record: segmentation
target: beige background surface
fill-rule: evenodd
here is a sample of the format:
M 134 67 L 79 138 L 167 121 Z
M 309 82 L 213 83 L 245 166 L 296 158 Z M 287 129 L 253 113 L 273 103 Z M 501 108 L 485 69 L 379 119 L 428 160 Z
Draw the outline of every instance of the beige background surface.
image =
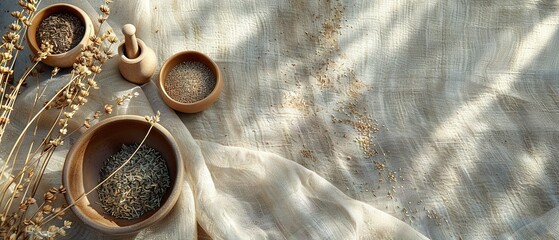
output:
M 551 0 L 501 1 L 384 0 L 374 1 L 311 0 L 249 1 L 115 0 L 109 24 L 116 30 L 126 23 L 136 24 L 140 38 L 155 50 L 161 62 L 180 50 L 196 50 L 211 56 L 221 68 L 226 84 L 220 100 L 208 110 L 197 114 L 176 114 L 164 106 L 153 83 L 138 87 L 121 79 L 114 60 L 107 64 L 99 80 L 104 86 L 94 97 L 90 111 L 132 90 L 141 95 L 117 110 L 118 114 L 151 114 L 156 109 L 163 112 L 163 125 L 171 130 L 183 147 L 189 177 L 180 202 L 173 213 L 161 223 L 139 234 L 135 239 L 183 239 L 196 237 L 196 221 L 207 234 L 216 239 L 306 239 L 411 238 L 423 236 L 434 239 L 488 239 L 492 238 L 541 239 L 558 239 L 558 203 L 559 77 L 557 50 L 559 38 L 559 3 Z M 49 181 L 56 183 L 68 146 L 63 146 L 49 169 Z M 93 17 L 100 2 L 76 0 L 69 2 L 83 8 Z M 77 225 L 71 236 L 103 237 Z M 8 1 L 2 1 L 0 9 L 10 8 Z M 58 1 L 43 1 L 42 6 Z M 10 21 L 3 16 L 2 25 Z

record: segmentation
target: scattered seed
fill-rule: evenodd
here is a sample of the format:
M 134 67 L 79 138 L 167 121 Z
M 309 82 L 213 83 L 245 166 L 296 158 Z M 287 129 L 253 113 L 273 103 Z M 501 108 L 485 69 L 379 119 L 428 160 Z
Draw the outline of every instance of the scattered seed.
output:
M 168 93 L 171 98 L 179 102 L 186 103 L 191 103 L 199 101 L 208 96 L 213 90 L 216 84 L 216 80 L 214 74 L 208 66 L 200 62 L 194 61 L 187 61 L 179 64 L 172 68 L 168 75 L 164 84 L 165 91 Z

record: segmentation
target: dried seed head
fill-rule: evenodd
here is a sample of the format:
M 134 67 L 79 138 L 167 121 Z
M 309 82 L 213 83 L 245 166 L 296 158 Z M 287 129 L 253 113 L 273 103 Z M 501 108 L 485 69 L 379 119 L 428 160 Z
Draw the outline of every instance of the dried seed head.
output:
M 53 209 L 52 206 L 47 204 L 46 206 L 45 204 L 42 208 L 43 213 L 46 214 L 50 214 Z
M 94 55 L 91 51 L 88 50 L 81 53 L 81 54 L 83 62 L 87 62 L 92 60 Z
M 112 105 L 108 104 L 105 104 L 104 109 L 107 114 L 112 114 L 113 109 L 111 108 L 113 108 Z
M 49 141 L 49 144 L 54 147 L 56 147 L 62 145 L 64 144 L 62 143 L 64 143 L 62 139 L 57 137 L 58 138 L 52 139 L 54 140 Z
M 9 124 L 10 122 L 9 118 L 4 117 L 0 117 L 0 125 L 2 125 Z
M 13 74 L 13 70 L 7 67 L 1 66 L 0 67 L 0 72 L 1 74 L 5 74 L 12 75 Z
M 102 64 L 106 61 L 107 57 L 105 54 L 97 54 L 93 56 L 95 60 L 100 61 L 98 62 Z
M 16 46 L 12 43 L 5 43 L 2 48 L 6 49 L 4 50 L 10 51 L 14 49 L 15 47 Z
M 96 42 L 97 36 L 93 35 L 94 36 L 90 36 L 89 39 L 91 42 Z M 89 51 L 88 50 L 88 48 L 86 48 L 83 52 Z M 88 47 L 90 47 L 89 45 Z
M 74 69 L 77 74 L 83 76 L 87 76 L 92 74 L 91 70 L 86 66 L 84 65 L 78 65 L 77 68 Z
M 146 114 L 145 119 L 146 121 L 152 124 L 154 124 L 160 121 L 160 111 L 157 111 L 156 115 L 154 116 L 147 116 Z
M 109 48 L 104 48 L 103 50 L 105 55 L 109 57 L 113 55 L 115 53 Z
M 71 119 L 75 113 L 76 112 L 64 112 L 65 119 L 66 118 Z
M 29 25 L 25 24 L 26 21 L 28 21 L 28 17 L 26 16 L 22 16 L 19 20 L 22 22 L 25 22 L 23 23 L 27 26 Z
M 66 213 L 60 208 L 55 208 L 55 210 L 54 211 L 58 219 L 62 219 L 62 216 Z
M 5 111 L 9 111 L 13 110 L 13 107 L 6 105 L 2 105 L 1 104 L 0 109 Z
M 2 38 L 3 42 L 8 43 L 16 43 L 19 39 L 20 38 L 19 34 L 18 34 L 14 32 L 8 32 L 4 34 Z
M 47 228 L 47 232 L 53 233 L 58 232 L 58 227 L 54 226 L 56 225 L 51 225 Z
M 104 15 L 100 15 L 97 20 L 98 20 L 99 23 L 102 24 L 108 19 L 108 16 Z
M 27 226 L 34 225 L 34 223 L 29 219 L 24 219 L 23 222 L 24 225 Z M 26 232 L 30 232 L 30 231 L 26 226 Z
M 36 203 L 36 200 L 34 198 L 30 197 L 27 199 L 27 204 L 31 205 Z
M 11 53 L 7 52 L 4 52 L 0 54 L 0 60 L 5 61 L 9 61 L 11 60 L 13 56 L 12 57 Z
M 27 3 L 25 7 L 25 9 L 26 9 L 30 12 L 32 13 L 36 11 L 36 6 L 32 3 Z
M 43 214 L 40 210 L 39 212 L 37 212 L 34 218 L 33 217 L 33 221 L 36 223 L 34 224 L 38 224 L 38 225 L 42 223 L 43 218 Z
M 86 128 L 90 128 L 91 127 L 90 123 L 90 119 L 86 119 L 83 124 L 84 127 Z
M 87 81 L 88 85 L 94 88 L 95 89 L 99 88 L 98 87 L 97 83 L 93 78 L 89 78 Z
M 78 96 L 77 99 L 79 105 L 83 105 L 89 101 L 85 98 L 81 96 Z
M 89 91 L 83 89 L 79 91 L 79 95 L 84 97 L 84 98 L 89 96 Z
M 97 74 L 101 72 L 102 70 L 99 66 L 95 65 L 96 66 L 92 66 L 91 69 L 92 72 Z
M 120 97 L 117 97 L 115 102 L 116 102 L 117 105 L 122 105 L 124 102 L 124 98 Z
M 32 22 L 31 24 L 31 20 L 30 22 L 29 19 L 26 18 L 21 21 L 25 24 L 23 25 L 26 25 L 27 27 L 31 26 Z
M 110 10 L 109 6 L 105 4 L 106 5 L 101 5 L 100 8 L 100 10 L 102 13 L 107 15 L 110 14 Z
M 40 49 L 37 54 L 39 55 L 33 60 L 37 62 L 44 60 L 45 59 L 46 59 L 49 54 L 52 53 L 53 47 L 49 42 L 47 42 L 43 41 L 41 45 Z
M 62 194 L 66 193 L 66 189 L 63 185 L 59 186 L 58 191 L 58 192 Z
M 23 17 L 23 13 L 19 11 L 13 11 L 15 12 L 11 12 L 11 16 L 19 20 L 20 19 Z
M 54 67 L 54 68 L 51 73 L 51 76 L 53 76 L 57 75 L 60 69 L 59 67 Z
M 118 42 L 118 37 L 117 39 L 116 35 L 112 34 L 110 35 L 109 35 L 107 39 L 110 43 L 114 43 Z
M 101 39 L 104 40 L 106 40 L 108 38 L 109 34 L 106 32 L 105 32 L 101 35 Z
M 18 207 L 20 210 L 26 211 L 28 208 L 30 206 L 25 203 L 20 203 Z
M 79 109 L 79 105 L 75 104 L 71 104 L 73 105 L 70 105 L 70 109 L 74 111 L 80 110 Z
M 49 192 L 48 192 L 44 194 L 44 198 L 45 202 L 48 202 L 49 203 L 55 200 L 56 200 L 56 196 L 53 194 Z

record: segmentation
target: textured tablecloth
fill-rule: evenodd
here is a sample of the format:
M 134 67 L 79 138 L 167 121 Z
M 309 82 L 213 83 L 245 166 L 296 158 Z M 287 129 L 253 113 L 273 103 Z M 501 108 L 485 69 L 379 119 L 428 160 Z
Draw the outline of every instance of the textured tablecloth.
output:
M 559 166 L 557 162 L 559 134 L 559 2 L 550 0 L 481 0 L 459 1 L 423 0 L 213 0 L 114 0 L 109 24 L 121 39 L 120 27 L 128 22 L 137 26 L 137 36 L 156 52 L 160 66 L 165 59 L 178 51 L 193 50 L 205 53 L 217 62 L 226 82 L 218 103 L 196 115 L 176 113 L 165 106 L 156 90 L 157 73 L 147 85 L 137 86 L 123 80 L 117 69 L 117 57 L 107 63 L 98 79 L 102 88 L 93 95 L 84 115 L 100 109 L 119 95 L 136 92 L 141 94 L 115 109 L 115 114 L 152 114 L 158 110 L 162 112 L 162 125 L 171 130 L 182 148 L 187 175 L 181 198 L 169 217 L 131 238 L 140 239 L 186 239 L 211 237 L 217 239 L 440 239 L 559 239 Z M 70 143 L 58 149 L 46 174 L 46 185 L 59 184 L 62 165 Z M 69 238 L 106 238 L 82 226 L 77 218 L 70 214 L 68 218 L 74 222 Z M 100 1 L 67 1 L 81 7 L 94 19 Z M 25 90 L 18 105 L 23 110 L 35 94 L 33 90 Z M 2 11 L 12 8 L 16 0 L 3 0 L 0 4 Z M 15 119 L 11 132 L 17 133 L 19 124 Z M 1 17 L 2 27 L 11 21 L 8 17 Z M 56 78 L 62 82 L 68 76 L 66 71 Z M 42 6 L 60 1 L 42 1 Z

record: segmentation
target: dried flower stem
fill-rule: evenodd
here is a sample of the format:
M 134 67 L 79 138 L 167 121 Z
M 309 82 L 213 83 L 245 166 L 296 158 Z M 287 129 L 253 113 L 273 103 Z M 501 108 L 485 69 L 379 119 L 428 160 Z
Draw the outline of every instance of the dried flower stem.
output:
M 12 95 L 7 100 L 12 102 L 11 107 L 6 110 L 2 110 L 2 115 L 0 116 L 8 120 L 10 114 L 13 109 L 13 103 L 19 91 L 19 87 L 8 93 L 8 83 L 9 77 L 13 75 L 13 69 L 19 55 L 19 51 L 23 49 L 23 43 L 26 38 L 20 37 L 24 35 L 27 30 L 30 23 L 29 19 L 34 17 L 36 8 L 40 4 L 41 0 L 31 1 L 24 5 L 21 11 L 12 13 L 16 20 L 10 27 L 11 32 L 9 32 L 3 36 L 2 40 L 4 41 L 1 46 L 5 51 L 1 52 L 0 69 L 0 95 L 0 106 L 4 106 L 5 96 Z M 34 66 L 28 69 L 26 74 L 20 78 L 17 85 L 20 86 L 25 80 L 30 72 L 36 67 L 35 63 Z M 7 124 L 0 125 L 0 143 L 2 140 L 3 134 L 7 125 Z
M 39 152 L 41 150 L 40 146 L 38 147 L 31 153 L 33 142 L 32 142 L 27 155 L 26 161 L 22 167 L 23 167 L 22 171 L 19 172 L 18 175 L 14 176 L 14 179 L 21 177 L 21 175 L 25 173 L 25 169 L 31 165 L 36 165 L 41 161 L 39 161 L 47 151 L 43 151 L 40 155 Z M 53 131 L 56 125 L 51 123 L 51 127 L 46 135 L 50 135 Z M 62 114 L 62 110 L 60 110 L 57 118 L 59 118 Z M 37 126 L 35 126 L 35 129 L 34 136 L 36 136 Z M 1 199 L 3 199 L 3 194 L 0 198 Z M 7 184 L 6 187 L 9 187 L 9 184 Z M 30 159 L 34 159 L 32 161 L 28 160 Z M 36 169 L 36 167 L 32 168 L 30 169 Z M 16 153 L 20 151 L 16 150 Z M 17 154 L 16 157 L 14 158 L 17 158 Z
M 33 118 L 29 121 L 21 132 L 21 133 L 16 140 L 14 144 L 15 144 L 13 148 L 11 150 L 8 156 L 5 160 L 5 161 L 4 165 L 0 171 L 0 176 L 4 175 L 7 166 L 6 166 L 12 157 L 16 148 L 15 147 L 16 145 L 21 144 L 21 142 L 25 134 L 29 128 L 41 114 L 42 113 L 46 110 L 47 106 L 55 100 L 55 96 L 47 102 L 47 104 L 41 108 L 37 114 L 35 114 Z M 72 79 L 61 89 L 55 94 L 57 95 L 61 93 L 66 89 L 64 88 L 68 87 L 72 83 Z
M 2 96 L 2 102 L 0 102 L 0 106 L 6 106 L 10 107 L 3 111 L 2 112 L 0 117 L 7 118 L 5 119 L 10 119 L 11 112 L 13 111 L 13 107 L 16 101 L 17 96 L 21 88 L 21 87 L 25 80 L 36 66 L 37 66 L 39 62 L 35 62 L 32 66 L 32 67 L 27 69 L 23 76 L 20 79 L 14 88 L 9 94 Z M 7 124 L 3 124 L 5 125 L 1 125 L 0 136 L 0 142 L 1 142 L 3 134 L 7 126 Z M 6 86 L 5 88 L 7 88 L 7 82 L 7 80 L 5 84 Z M 5 98 L 6 100 L 7 98 L 7 102 L 3 102 Z
M 14 145 L 5 161 L 4 165 L 0 171 L 0 176 L 4 174 L 11 159 L 12 164 L 11 169 L 13 169 L 15 162 L 14 151 L 15 153 L 21 143 L 23 138 L 31 125 L 34 124 L 35 120 L 55 101 L 58 96 L 64 93 L 69 95 L 69 87 L 72 85 L 81 83 L 80 79 L 81 80 L 87 76 L 87 74 L 79 73 L 77 70 L 73 75 L 70 81 L 55 94 L 35 115 L 27 124 L 21 132 L 14 144 Z M 64 126 L 68 123 L 69 118 L 64 118 Z M 31 71 L 29 69 L 24 76 L 27 77 Z M 93 73 L 91 79 L 95 78 L 96 74 L 97 73 Z M 77 96 L 72 96 L 71 100 L 73 100 Z M 110 48 L 113 44 L 112 42 L 108 48 Z M 86 91 L 91 88 L 87 86 Z M 39 63 L 37 62 L 33 65 L 35 66 Z M 0 198 L 1 201 L 4 198 Z M 20 85 L 22 81 L 20 81 Z M 21 78 L 24 79 L 24 77 Z
M 37 172 L 43 173 L 47 166 L 51 156 L 55 149 L 56 148 L 49 148 L 44 152 L 37 156 L 37 154 L 46 143 L 48 139 L 46 139 L 32 152 L 32 146 L 29 147 L 29 151 L 22 169 L 20 173 L 24 173 L 29 164 L 38 164 L 42 162 L 40 170 Z M 35 120 L 36 118 L 40 118 L 42 111 L 45 111 L 47 106 L 53 101 L 58 94 L 55 94 L 55 97 L 51 98 L 51 99 L 32 119 L 28 121 L 28 125 L 24 129 L 21 134 L 20 137 L 24 135 L 24 134 Z M 34 179 L 31 183 L 27 185 L 26 189 L 32 186 L 31 196 L 34 196 L 36 192 L 40 182 L 42 178 L 42 174 L 36 174 Z M 17 154 L 21 145 L 21 139 L 18 139 L 8 158 L 8 159 L 13 159 L 11 168 L 13 169 L 15 163 L 15 159 L 17 159 Z M 65 107 L 61 108 L 57 117 L 47 133 L 46 136 L 50 136 L 53 132 L 56 126 L 56 122 L 62 115 L 64 111 Z M 13 196 L 9 200 L 4 211 L 6 215 L 7 214 L 12 204 Z M 23 174 L 19 174 L 15 179 L 20 179 L 16 186 L 20 184 L 23 179 Z M 59 92 L 63 91 L 67 87 L 63 87 Z M 15 155 L 11 158 L 10 158 L 11 154 L 15 152 Z M 69 86 L 72 81 L 71 81 L 65 86 Z M 60 132 L 56 138 L 60 138 Z M 36 132 L 37 125 L 35 125 L 35 130 Z M 4 198 L 3 194 L 0 200 Z M 31 162 L 30 159 L 35 159 Z M 64 122 L 67 123 L 68 119 Z M 37 169 L 36 167 L 32 169 Z M 22 197 L 22 202 L 24 199 Z M 48 153 L 45 155 L 44 153 Z
M 69 82 L 56 92 L 40 109 L 36 109 L 37 103 L 48 88 L 49 81 L 42 90 L 38 81 L 36 93 L 31 110 L 25 125 L 17 138 L 10 140 L 11 148 L 7 156 L 2 156 L 4 162 L 0 170 L 0 239 L 51 239 L 65 234 L 65 229 L 70 228 L 70 221 L 65 221 L 62 227 L 53 226 L 43 229 L 45 214 L 51 219 L 62 216 L 67 208 L 58 207 L 54 208 L 52 204 L 58 194 L 62 194 L 66 191 L 64 187 L 52 189 L 45 193 L 43 203 L 39 205 L 39 209 L 30 214 L 27 212 L 30 206 L 36 203 L 34 197 L 39 190 L 43 175 L 55 150 L 67 137 L 69 121 L 81 106 L 87 103 L 87 97 L 91 88 L 98 89 L 95 77 L 101 71 L 101 67 L 113 54 L 110 49 L 118 40 L 110 28 L 105 32 L 99 32 L 94 36 L 85 36 L 90 38 L 90 43 L 82 49 L 80 57 L 76 58 Z M 12 81 L 13 70 L 19 51 L 23 49 L 24 35 L 30 25 L 40 0 L 16 0 L 23 10 L 10 13 L 17 20 L 9 26 L 10 31 L 1 37 L 0 50 L 0 144 L 8 124 L 17 99 L 29 76 L 38 76 L 37 64 L 45 59 L 52 51 L 52 46 L 48 43 L 43 42 L 39 51 L 32 64 L 17 81 Z M 45 112 L 53 108 L 58 108 L 58 114 L 45 135 L 39 134 L 39 125 Z M 110 10 L 107 4 L 112 0 L 103 0 L 104 4 L 100 7 L 99 30 L 109 16 Z M 58 70 L 56 67 L 51 74 L 51 80 Z M 18 210 L 13 209 L 18 201 Z M 28 145 L 24 145 L 27 140 L 31 140 Z M 16 166 L 21 169 L 15 170 Z M 22 160 L 21 165 L 18 159 Z

